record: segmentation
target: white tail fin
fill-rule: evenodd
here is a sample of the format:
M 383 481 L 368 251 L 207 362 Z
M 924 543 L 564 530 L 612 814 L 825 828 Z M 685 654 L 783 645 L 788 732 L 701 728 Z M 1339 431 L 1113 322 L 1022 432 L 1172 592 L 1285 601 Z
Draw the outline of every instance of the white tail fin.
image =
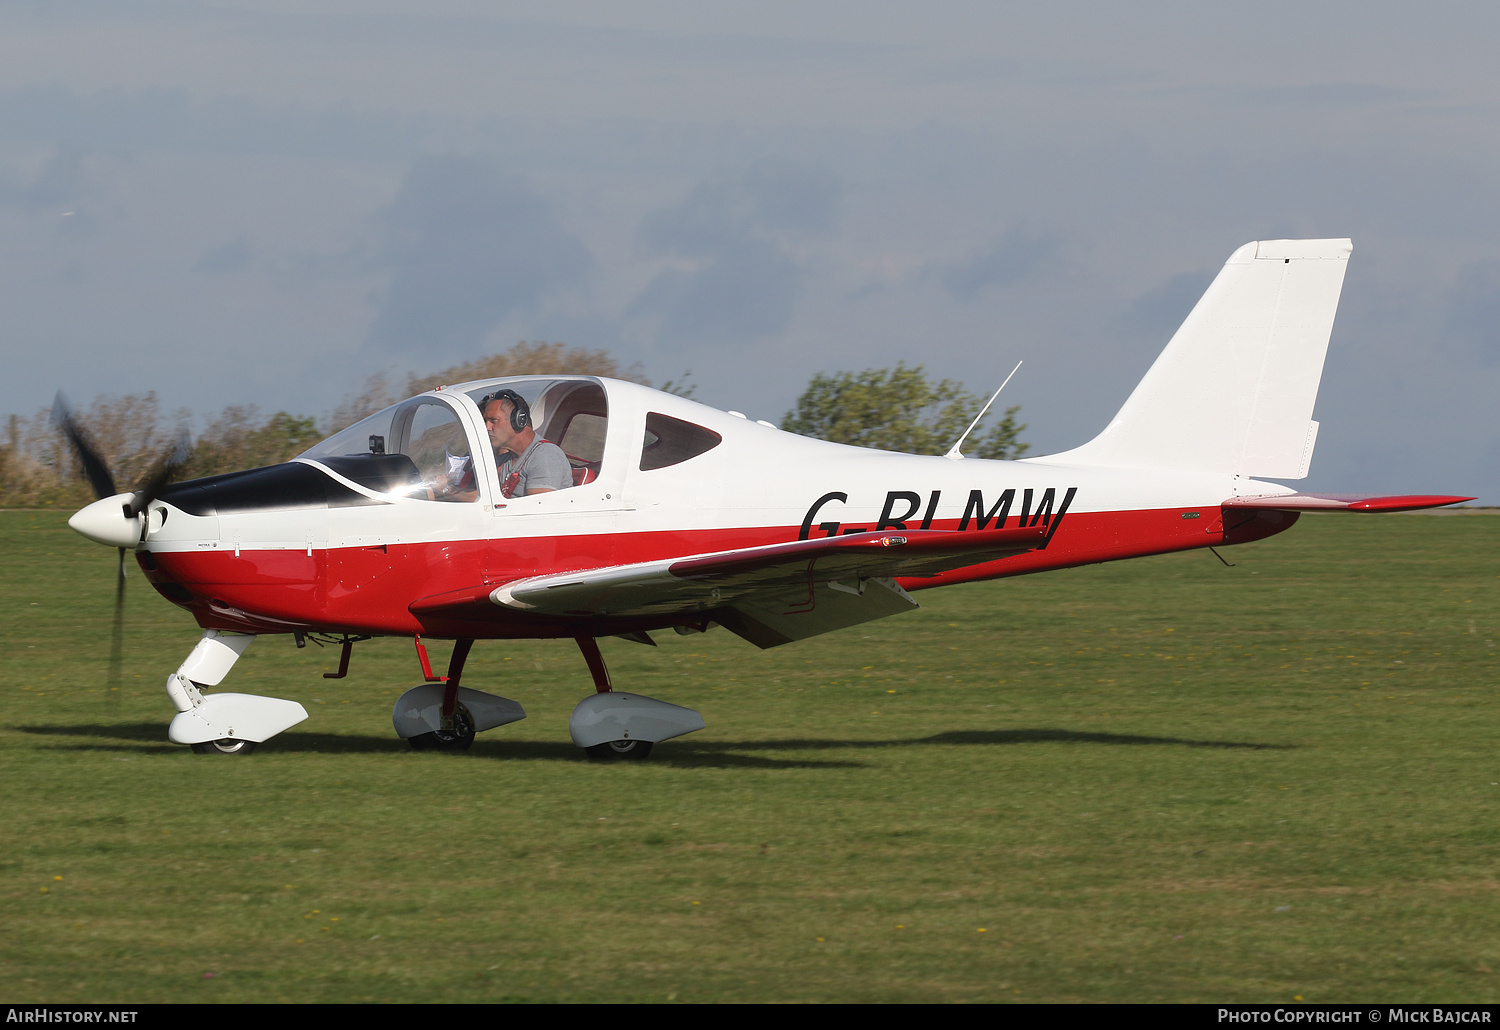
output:
M 1352 242 L 1346 239 L 1253 242 L 1237 249 L 1110 424 L 1093 440 L 1073 450 L 1034 460 L 1055 463 L 1214 472 L 1280 479 L 1301 479 L 1307 475 L 1318 426 L 1311 417 Z

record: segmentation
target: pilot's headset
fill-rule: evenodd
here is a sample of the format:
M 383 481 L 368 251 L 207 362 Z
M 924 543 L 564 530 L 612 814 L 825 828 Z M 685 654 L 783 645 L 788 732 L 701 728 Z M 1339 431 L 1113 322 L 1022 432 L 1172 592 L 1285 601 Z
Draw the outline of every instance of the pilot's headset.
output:
M 501 400 L 509 401 L 512 405 L 512 410 L 509 421 L 513 431 L 520 432 L 531 424 L 531 414 L 529 405 L 525 399 L 515 391 L 510 389 L 503 389 L 484 397 L 480 403 L 481 414 L 487 409 L 490 403 Z

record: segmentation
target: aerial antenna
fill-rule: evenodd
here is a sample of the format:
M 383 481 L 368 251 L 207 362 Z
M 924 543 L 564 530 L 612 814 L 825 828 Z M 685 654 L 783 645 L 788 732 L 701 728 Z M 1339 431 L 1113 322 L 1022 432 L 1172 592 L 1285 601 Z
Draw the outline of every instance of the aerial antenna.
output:
M 1015 367 L 998 388 L 970 425 L 946 453 L 944 457 L 954 460 L 961 460 L 964 456 L 960 451 L 960 447 L 969 435 L 982 419 L 1002 391 L 1021 366 L 1022 361 L 1018 361 Z

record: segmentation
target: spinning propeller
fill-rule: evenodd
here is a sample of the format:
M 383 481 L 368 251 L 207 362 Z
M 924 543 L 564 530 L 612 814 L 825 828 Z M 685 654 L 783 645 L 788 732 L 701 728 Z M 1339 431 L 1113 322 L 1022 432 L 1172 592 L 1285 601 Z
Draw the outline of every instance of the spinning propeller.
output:
M 104 544 L 116 546 L 118 551 L 118 571 L 107 683 L 112 690 L 119 687 L 122 659 L 123 608 L 126 577 L 125 550 L 143 542 L 149 531 L 148 507 L 186 463 L 190 455 L 187 436 L 185 432 L 156 458 L 133 493 L 118 492 L 114 476 L 100 450 L 75 417 L 60 390 L 54 402 L 53 421 L 70 445 L 97 499 L 70 518 L 69 525 L 80 534 Z

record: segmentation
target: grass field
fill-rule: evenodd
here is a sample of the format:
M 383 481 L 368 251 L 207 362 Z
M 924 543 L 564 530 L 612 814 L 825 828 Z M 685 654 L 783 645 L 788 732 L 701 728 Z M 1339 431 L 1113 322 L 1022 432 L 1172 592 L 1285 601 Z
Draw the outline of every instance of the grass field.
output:
M 1500 516 L 1477 513 L 1305 517 L 1289 534 L 1223 552 L 1233 569 L 1203 551 L 923 593 L 922 611 L 763 653 L 721 630 L 648 648 L 615 639 L 603 643 L 616 685 L 700 709 L 709 729 L 659 746 L 647 764 L 592 765 L 567 741 L 566 714 L 592 687 L 571 642 L 479 643 L 464 682 L 520 700 L 532 717 L 484 735 L 469 754 L 413 753 L 391 733 L 392 701 L 420 678 L 409 640 L 359 644 L 348 680 L 324 681 L 338 654 L 269 637 L 252 647 L 223 688 L 300 699 L 312 718 L 245 758 L 198 757 L 164 739 L 172 710 L 161 685 L 197 639 L 190 620 L 133 578 L 122 690 L 105 689 L 114 553 L 73 535 L 56 513 L 2 512 L 0 800 L 0 1000 L 9 1002 L 500 1001 L 1496 1001 L 1500 994 L 1500 713 L 1494 678 L 1500 626 Z

